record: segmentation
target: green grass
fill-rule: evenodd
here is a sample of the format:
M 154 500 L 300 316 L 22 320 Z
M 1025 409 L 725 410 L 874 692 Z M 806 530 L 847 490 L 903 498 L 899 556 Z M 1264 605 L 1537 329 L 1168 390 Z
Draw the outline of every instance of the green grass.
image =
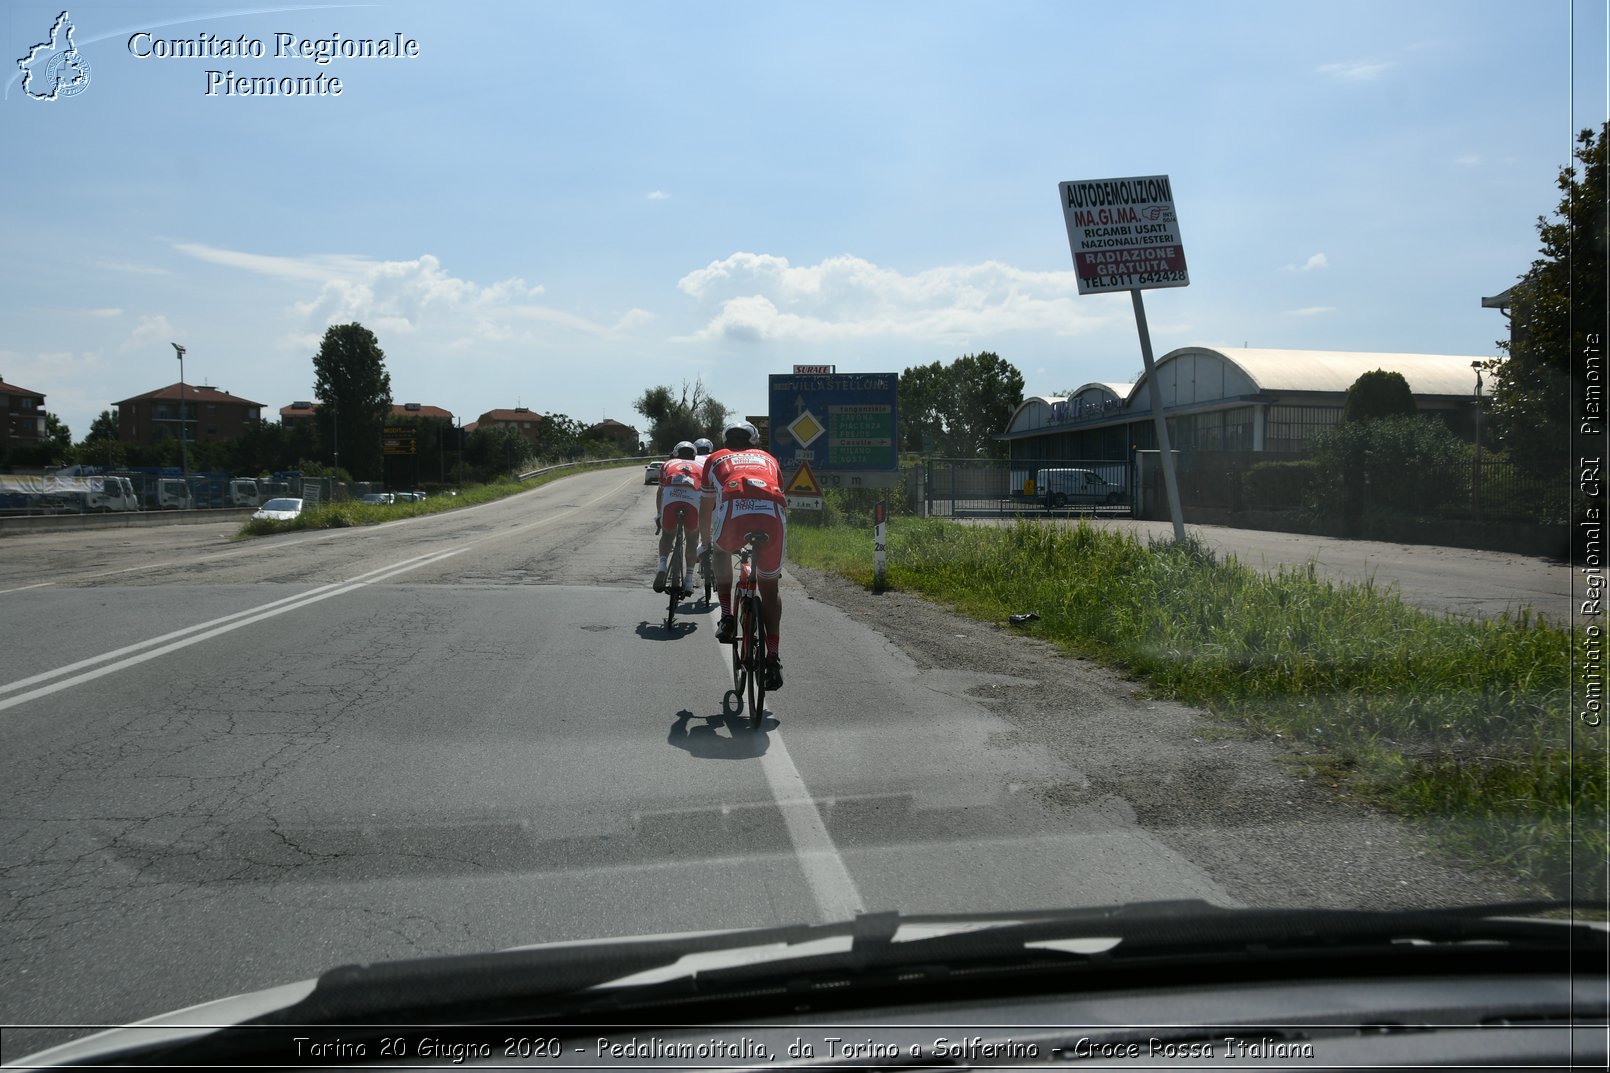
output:
M 1527 614 L 1481 622 L 1427 614 L 1372 583 L 1344 584 L 1323 578 L 1312 568 L 1282 568 L 1270 576 L 1216 556 L 1200 542 L 1143 544 L 1131 535 L 1104 530 L 1020 522 L 1012 528 L 971 527 L 930 520 L 897 519 L 889 526 L 887 584 L 923 594 L 972 617 L 995 622 L 1026 610 L 1041 616 L 1025 631 L 1125 672 L 1163 696 L 1201 707 L 1250 731 L 1285 741 L 1313 766 L 1346 778 L 1351 790 L 1425 821 L 1451 849 L 1480 864 L 1501 866 L 1560 895 L 1603 902 L 1606 880 L 1604 736 L 1579 726 L 1568 707 L 1572 631 Z M 864 528 L 790 527 L 790 559 L 871 585 L 870 536 Z
M 421 502 L 398 503 L 390 505 L 367 505 L 354 500 L 344 500 L 303 511 L 296 519 L 289 521 L 247 520 L 235 536 L 240 539 L 287 531 L 342 528 L 371 525 L 482 504 L 524 492 L 576 473 L 600 468 L 618 468 L 641 465 L 638 460 L 579 466 L 531 478 L 523 482 L 508 478 L 487 484 L 467 486 L 456 495 L 435 495 Z

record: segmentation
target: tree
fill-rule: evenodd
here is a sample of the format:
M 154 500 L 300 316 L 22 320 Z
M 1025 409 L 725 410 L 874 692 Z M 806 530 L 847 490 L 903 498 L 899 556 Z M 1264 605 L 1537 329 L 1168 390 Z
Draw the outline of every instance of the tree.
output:
M 1508 360 L 1493 363 L 1492 425 L 1503 448 L 1516 460 L 1549 469 L 1562 469 L 1568 459 L 1572 419 L 1571 379 L 1584 384 L 1590 346 L 1602 355 L 1605 344 L 1607 293 L 1606 254 L 1610 239 L 1610 213 L 1607 209 L 1607 160 L 1610 123 L 1598 131 L 1582 130 L 1574 156 L 1582 168 L 1562 167 L 1556 182 L 1562 194 L 1553 220 L 1539 216 L 1540 256 L 1512 290 L 1510 339 L 1497 342 Z
M 1004 455 L 1004 447 L 993 437 L 1004 431 L 1022 399 L 1024 381 L 1020 371 L 991 351 L 957 358 L 948 366 L 935 362 L 906 369 L 900 376 L 898 394 L 901 447 L 906 450 L 933 451 L 948 457 L 984 457 Z
M 719 442 L 729 409 L 707 393 L 701 378 L 690 385 L 684 381 L 679 396 L 666 386 L 650 387 L 634 404 L 634 408 L 650 421 L 649 448 L 651 453 L 667 454 L 676 443 L 706 437 Z
M 1400 372 L 1377 369 L 1360 375 L 1348 389 L 1344 397 L 1343 422 L 1367 421 L 1398 416 L 1416 416 L 1418 408 L 1407 380 Z
M 314 391 L 321 403 L 318 412 L 319 437 L 332 463 L 362 480 L 379 480 L 383 472 L 381 433 L 392 410 L 391 386 L 382 351 L 374 334 L 357 322 L 329 327 L 313 360 L 315 375 Z

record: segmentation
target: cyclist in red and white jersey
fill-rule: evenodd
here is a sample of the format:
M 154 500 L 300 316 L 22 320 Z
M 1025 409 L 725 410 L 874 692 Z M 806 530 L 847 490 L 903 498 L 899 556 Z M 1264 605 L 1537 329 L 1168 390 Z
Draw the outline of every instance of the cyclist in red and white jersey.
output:
M 722 643 L 732 643 L 737 632 L 731 604 L 732 556 L 744 546 L 748 532 L 764 532 L 768 538 L 756 545 L 754 566 L 762 601 L 767 636 L 766 688 L 769 692 L 782 687 L 779 653 L 781 603 L 778 585 L 786 544 L 786 503 L 780 469 L 774 457 L 760 448 L 758 431 L 747 421 L 727 426 L 722 448 L 711 453 L 705 463 L 703 488 L 708 494 L 702 508 L 710 514 L 716 583 L 722 612 L 715 639 Z
M 701 505 L 699 539 L 697 551 L 697 558 L 706 571 L 713 572 L 713 564 L 710 558 L 711 540 L 710 529 L 715 496 L 715 492 L 703 489 L 701 475 Z M 702 472 L 708 460 L 708 456 L 714 451 L 714 444 L 710 439 L 702 437 L 693 441 L 696 455 L 695 460 L 699 465 Z M 706 511 L 702 509 L 704 501 L 710 502 L 712 510 Z
M 674 447 L 670 458 L 661 468 L 660 483 L 656 496 L 656 511 L 660 527 L 658 569 L 653 581 L 654 592 L 664 592 L 668 560 L 675 534 L 675 527 L 681 525 L 687 534 L 684 543 L 684 563 L 682 596 L 691 595 L 690 581 L 696 562 L 696 537 L 700 526 L 701 506 L 702 464 L 697 461 L 693 444 L 683 440 Z

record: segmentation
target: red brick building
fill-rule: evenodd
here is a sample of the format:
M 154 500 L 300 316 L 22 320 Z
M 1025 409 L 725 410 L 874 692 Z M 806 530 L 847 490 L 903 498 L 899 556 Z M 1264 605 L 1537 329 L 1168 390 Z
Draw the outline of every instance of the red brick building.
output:
M 117 402 L 120 442 L 148 445 L 165 436 L 180 440 L 182 428 L 186 431 L 188 441 L 203 443 L 237 439 L 249 424 L 261 421 L 263 404 L 232 395 L 226 391 L 204 385 L 182 385 L 176 384 Z
M 0 376 L 0 441 L 7 445 L 20 444 L 34 444 L 44 440 L 45 422 L 45 395 L 6 382 Z

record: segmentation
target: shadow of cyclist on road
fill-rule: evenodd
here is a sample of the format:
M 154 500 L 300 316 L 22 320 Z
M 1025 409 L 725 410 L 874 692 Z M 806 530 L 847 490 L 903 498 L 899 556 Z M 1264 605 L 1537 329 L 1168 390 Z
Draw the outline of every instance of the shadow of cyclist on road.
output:
M 665 629 L 663 622 L 640 622 L 636 628 L 636 632 L 640 638 L 650 640 L 675 640 L 690 636 L 700 629 L 699 624 L 690 620 L 686 621 L 678 619 L 670 630 Z
M 668 743 L 702 759 L 742 760 L 758 758 L 767 751 L 769 738 L 763 731 L 778 724 L 768 715 L 759 731 L 750 728 L 748 717 L 730 716 L 723 713 L 697 717 L 690 710 L 684 709 L 678 712 L 668 734 Z M 706 721 L 701 725 L 688 725 L 691 719 L 702 718 Z M 726 734 L 719 733 L 724 725 Z

